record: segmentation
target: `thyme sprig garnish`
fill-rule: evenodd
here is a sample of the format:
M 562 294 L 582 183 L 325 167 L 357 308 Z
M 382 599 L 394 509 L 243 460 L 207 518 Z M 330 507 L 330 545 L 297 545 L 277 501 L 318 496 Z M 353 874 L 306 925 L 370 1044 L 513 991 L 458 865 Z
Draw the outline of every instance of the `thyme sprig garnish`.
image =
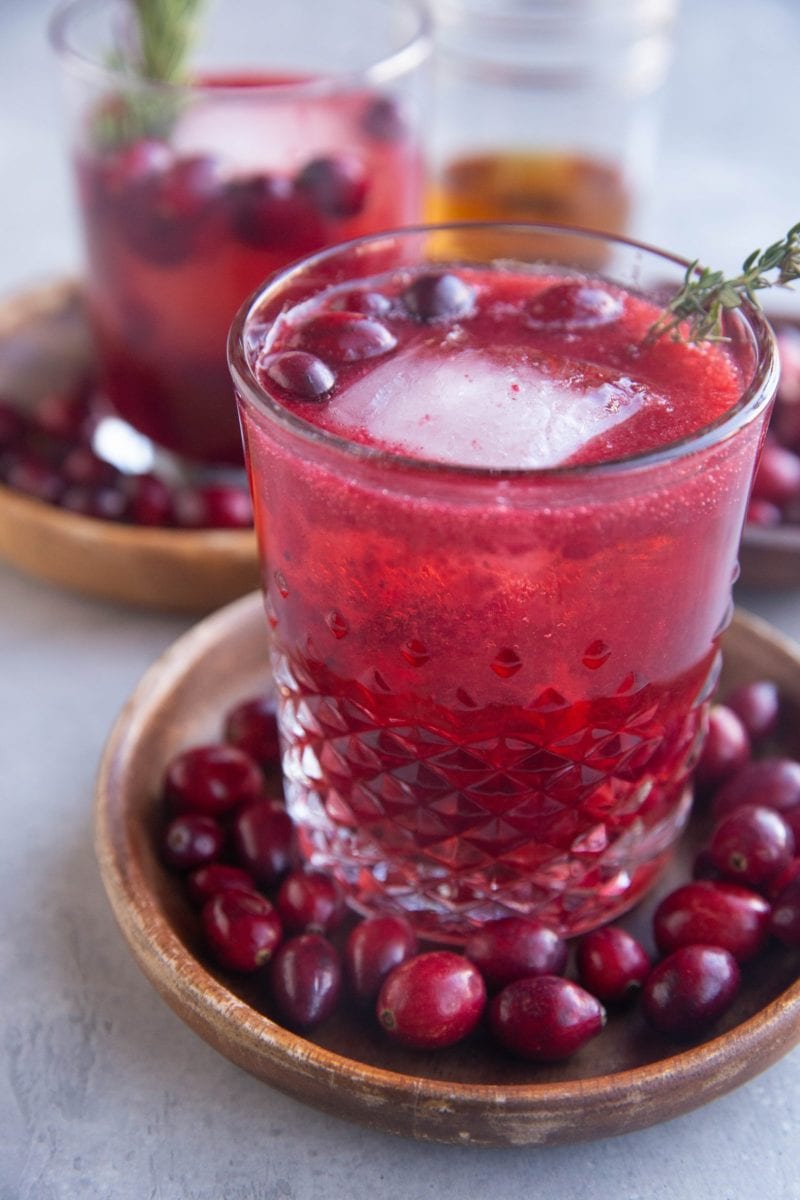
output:
M 138 23 L 138 68 L 141 75 L 150 80 L 171 83 L 185 82 L 186 76 L 188 55 L 196 39 L 200 12 L 205 0 L 132 0 Z
M 665 335 L 693 344 L 724 340 L 724 317 L 726 312 L 739 308 L 746 298 L 760 308 L 757 292 L 770 287 L 786 287 L 800 277 L 800 221 L 788 231 L 785 237 L 764 250 L 756 250 L 744 261 L 740 274 L 728 279 L 723 272 L 700 266 L 697 260 L 687 267 L 683 284 L 647 333 L 647 342 Z

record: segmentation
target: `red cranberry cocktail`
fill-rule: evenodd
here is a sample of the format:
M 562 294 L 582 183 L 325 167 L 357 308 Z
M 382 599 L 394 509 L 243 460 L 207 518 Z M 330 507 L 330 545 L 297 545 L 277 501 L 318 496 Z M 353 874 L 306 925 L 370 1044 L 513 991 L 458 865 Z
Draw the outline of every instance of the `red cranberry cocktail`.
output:
M 68 71 L 74 114 L 74 158 L 87 258 L 86 293 L 99 352 L 102 388 L 117 414 L 163 449 L 201 463 L 241 464 L 241 442 L 225 359 L 225 336 L 236 308 L 266 276 L 294 260 L 339 241 L 419 219 L 422 200 L 422 163 L 416 133 L 427 38 L 426 20 L 410 0 L 344 0 L 332 5 L 316 0 L 277 0 L 261 7 L 241 0 L 203 13 L 201 51 L 186 84 L 157 83 L 137 76 L 123 63 L 131 38 L 131 7 L 108 0 L 78 0 L 56 18 L 52 34 Z M 216 52 L 212 62 L 202 55 L 206 44 Z
M 544 227 L 496 226 L 493 262 L 483 259 L 484 227 L 389 233 L 321 254 L 270 281 L 236 319 L 229 344 L 253 494 L 282 735 L 288 801 L 310 863 L 336 873 L 360 911 L 406 910 L 421 933 L 458 941 L 487 918 L 534 913 L 560 932 L 575 933 L 603 923 L 633 904 L 655 879 L 686 819 L 690 800 L 687 778 L 696 759 L 718 670 L 720 639 L 729 620 L 741 525 L 776 381 L 773 340 L 760 314 L 748 309 L 729 318 L 727 342 L 693 345 L 648 333 L 686 265 L 633 243 L 607 240 L 610 267 L 602 277 L 540 257 L 542 246 L 561 235 Z M 586 262 L 596 262 L 598 236 L 574 233 L 587 241 Z

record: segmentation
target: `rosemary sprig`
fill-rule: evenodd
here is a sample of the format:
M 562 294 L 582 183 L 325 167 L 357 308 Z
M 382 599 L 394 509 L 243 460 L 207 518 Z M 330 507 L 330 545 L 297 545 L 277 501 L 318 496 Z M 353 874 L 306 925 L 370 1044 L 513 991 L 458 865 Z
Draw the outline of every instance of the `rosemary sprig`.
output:
M 650 329 L 646 340 L 650 342 L 663 335 L 695 344 L 705 341 L 724 340 L 723 323 L 726 312 L 740 307 L 746 298 L 760 307 L 757 291 L 775 286 L 787 286 L 800 277 L 800 221 L 787 232 L 786 237 L 763 250 L 756 250 L 744 261 L 740 274 L 727 280 L 722 272 L 700 266 L 697 260 L 687 268 L 682 286 Z
M 94 142 L 100 150 L 116 149 L 143 137 L 167 137 L 179 113 L 183 99 L 180 93 L 147 86 L 151 84 L 181 84 L 189 78 L 188 66 L 189 54 L 197 36 L 200 13 L 206 0 L 128 0 L 132 20 L 122 28 L 118 43 L 109 59 L 109 65 L 119 72 L 123 87 L 117 95 L 108 98 L 95 114 L 93 129 Z
M 200 11 L 204 0 L 132 0 L 138 23 L 138 70 L 145 78 L 160 82 L 179 83 L 185 80 L 188 54 L 196 38 Z

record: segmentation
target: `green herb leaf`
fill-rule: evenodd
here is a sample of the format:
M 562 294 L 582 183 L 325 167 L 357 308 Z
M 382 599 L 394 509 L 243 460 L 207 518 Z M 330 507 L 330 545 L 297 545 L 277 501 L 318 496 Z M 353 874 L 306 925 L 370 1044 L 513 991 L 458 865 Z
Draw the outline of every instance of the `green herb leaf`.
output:
M 772 287 L 787 287 L 800 277 L 800 221 L 788 231 L 785 238 L 763 250 L 754 251 L 745 259 L 740 274 L 728 280 L 721 271 L 712 271 L 694 261 L 687 269 L 682 286 L 649 330 L 646 339 L 649 343 L 664 335 L 693 344 L 709 341 L 724 340 L 723 321 L 726 312 L 740 307 L 745 298 L 759 306 L 758 291 Z M 777 277 L 769 277 L 770 272 L 777 272 Z
M 139 70 L 144 77 L 156 81 L 175 83 L 184 81 L 186 74 L 186 64 L 189 52 L 196 38 L 199 14 L 204 0 L 132 0 L 138 18 Z

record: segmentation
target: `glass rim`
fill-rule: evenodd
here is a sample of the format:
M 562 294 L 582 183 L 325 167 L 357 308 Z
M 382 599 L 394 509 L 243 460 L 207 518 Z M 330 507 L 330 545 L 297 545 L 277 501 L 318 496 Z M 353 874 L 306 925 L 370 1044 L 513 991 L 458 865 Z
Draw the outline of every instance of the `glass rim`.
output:
M 432 18 L 423 0 L 400 0 L 401 4 L 416 16 L 416 28 L 399 46 L 362 68 L 338 71 L 330 70 L 291 82 L 273 83 L 245 82 L 230 86 L 203 83 L 202 77 L 197 81 L 173 82 L 149 79 L 129 69 L 111 66 L 81 51 L 69 36 L 73 18 L 94 9 L 108 10 L 117 0 L 62 0 L 49 18 L 47 29 L 48 40 L 60 59 L 87 82 L 132 85 L 169 94 L 202 94 L 208 90 L 217 98 L 259 95 L 272 98 L 314 96 L 337 92 L 362 84 L 384 84 L 409 73 L 428 58 L 432 49 Z M 398 0 L 373 0 L 388 11 L 397 6 Z M 249 72 L 242 72 L 245 81 Z
M 322 428 L 293 413 L 277 401 L 261 386 L 250 366 L 245 341 L 246 328 L 270 294 L 277 295 L 284 286 L 321 263 L 344 254 L 358 253 L 360 247 L 384 241 L 470 231 L 483 233 L 492 228 L 518 234 L 568 236 L 625 247 L 687 271 L 696 263 L 636 239 L 567 224 L 499 222 L 453 222 L 407 226 L 369 235 L 338 244 L 301 259 L 268 277 L 240 306 L 230 326 L 227 344 L 228 363 L 235 387 L 245 401 L 275 424 L 313 445 L 328 448 L 350 459 L 390 469 L 474 482 L 580 480 L 635 473 L 684 458 L 723 443 L 758 416 L 777 388 L 779 369 L 776 338 L 761 307 L 747 299 L 730 316 L 744 325 L 752 338 L 755 365 L 752 376 L 736 404 L 701 428 L 658 447 L 598 462 L 548 467 L 486 467 L 419 457 L 359 442 Z M 598 279 L 606 278 L 601 270 L 591 272 L 579 268 L 577 274 Z M 489 267 L 491 263 L 471 264 L 466 256 L 462 264 Z

